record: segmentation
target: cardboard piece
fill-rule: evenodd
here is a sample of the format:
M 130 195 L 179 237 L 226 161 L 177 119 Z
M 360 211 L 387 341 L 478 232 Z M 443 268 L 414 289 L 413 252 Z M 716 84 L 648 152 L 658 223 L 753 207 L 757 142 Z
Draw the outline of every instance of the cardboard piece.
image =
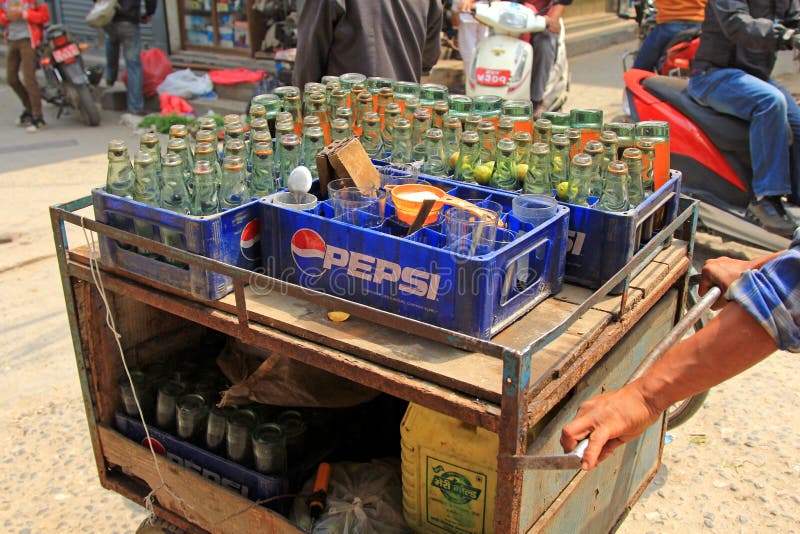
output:
M 327 158 L 335 172 L 337 178 L 351 178 L 359 188 L 373 188 L 378 189 L 380 185 L 380 175 L 358 139 L 354 137 L 342 141 L 340 145 L 332 148 Z

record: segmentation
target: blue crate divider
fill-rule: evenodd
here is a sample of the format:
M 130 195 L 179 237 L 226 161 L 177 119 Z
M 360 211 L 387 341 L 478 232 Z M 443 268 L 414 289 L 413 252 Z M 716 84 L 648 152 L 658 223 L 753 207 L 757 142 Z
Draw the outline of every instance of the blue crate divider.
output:
M 516 240 L 482 256 L 468 257 L 445 250 L 441 226 L 434 224 L 406 237 L 408 226 L 391 219 L 393 208 L 389 202 L 386 207 L 387 220 L 378 228 L 361 228 L 336 220 L 329 201 L 323 201 L 311 212 L 300 212 L 261 201 L 263 267 L 268 275 L 407 317 L 484 339 L 491 337 L 562 287 L 567 241 L 568 207 L 559 207 L 555 216 L 538 227 L 517 220 L 510 214 L 512 195 L 497 191 L 488 191 L 431 177 L 425 177 L 431 184 L 440 186 L 455 196 L 470 198 L 480 195 L 503 205 L 505 222 L 518 233 Z
M 193 471 L 204 478 L 244 497 L 252 501 L 258 501 L 290 493 L 290 485 L 287 477 L 281 477 L 263 474 L 205 450 L 150 425 L 148 429 L 151 437 L 158 444 L 153 444 L 156 452 L 162 452 L 171 461 Z M 139 420 L 118 412 L 115 415 L 115 424 L 118 431 L 131 440 L 147 447 L 145 429 Z M 262 505 L 282 513 L 287 513 L 291 499 L 277 499 Z
M 95 218 L 100 222 L 206 257 L 238 267 L 251 270 L 260 266 L 260 227 L 258 203 L 254 201 L 215 215 L 200 217 L 179 214 L 168 210 L 148 206 L 138 202 L 106 193 L 103 187 L 92 190 Z M 105 236 L 99 236 L 101 261 L 110 266 L 119 268 L 187 292 L 198 298 L 210 300 L 219 299 L 233 291 L 231 278 L 196 266 L 170 263 L 162 257 L 140 253 Z

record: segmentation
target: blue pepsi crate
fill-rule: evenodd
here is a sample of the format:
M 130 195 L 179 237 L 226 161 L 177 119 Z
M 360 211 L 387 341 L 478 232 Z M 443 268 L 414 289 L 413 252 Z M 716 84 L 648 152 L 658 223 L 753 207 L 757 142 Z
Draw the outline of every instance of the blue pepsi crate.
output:
M 428 181 L 461 198 L 481 198 L 501 203 L 508 230 L 497 233 L 514 240 L 481 256 L 467 257 L 444 249 L 445 239 L 440 225 L 430 225 L 405 238 L 408 226 L 391 219 L 393 208 L 387 203 L 385 222 L 378 228 L 362 228 L 333 219 L 333 207 L 325 200 L 312 211 L 302 212 L 277 206 L 265 201 L 260 202 L 262 226 L 262 263 L 267 275 L 386 311 L 484 339 L 491 337 L 562 287 L 567 243 L 568 208 L 559 207 L 555 216 L 538 227 L 518 220 L 510 214 L 513 195 L 497 191 L 487 192 L 478 188 L 428 177 Z
M 92 190 L 93 202 L 96 220 L 120 229 L 146 237 L 195 254 L 220 261 L 241 268 L 252 270 L 260 266 L 260 249 L 259 209 L 256 201 L 214 215 L 199 217 L 179 214 L 168 210 L 153 207 L 128 199 L 109 194 L 102 188 Z M 120 268 L 189 293 L 198 298 L 209 300 L 218 300 L 234 290 L 232 281 L 229 277 L 192 265 L 181 264 L 143 251 L 137 251 L 101 234 L 99 240 L 102 262 L 110 266 Z
M 149 425 L 148 429 L 156 452 L 163 455 L 174 463 L 191 470 L 208 480 L 253 501 L 259 501 L 289 493 L 289 483 L 287 478 L 263 474 L 219 456 Z M 118 431 L 131 440 L 147 447 L 146 434 L 143 426 L 139 420 L 118 412 L 115 415 L 115 424 Z M 282 513 L 287 513 L 288 501 L 278 499 L 263 505 Z

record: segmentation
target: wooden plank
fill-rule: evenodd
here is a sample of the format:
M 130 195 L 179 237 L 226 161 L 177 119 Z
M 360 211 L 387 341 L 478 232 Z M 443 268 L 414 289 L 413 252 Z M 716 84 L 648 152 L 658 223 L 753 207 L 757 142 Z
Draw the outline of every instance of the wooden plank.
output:
M 157 456 L 158 468 L 148 449 L 131 441 L 105 425 L 98 427 L 104 457 L 111 466 L 116 466 L 146 483 L 151 489 L 155 489 L 155 497 L 160 505 L 196 525 L 210 532 L 224 534 L 258 533 L 293 534 L 302 532 L 283 517 L 209 481 L 189 470 L 175 464 L 163 457 Z

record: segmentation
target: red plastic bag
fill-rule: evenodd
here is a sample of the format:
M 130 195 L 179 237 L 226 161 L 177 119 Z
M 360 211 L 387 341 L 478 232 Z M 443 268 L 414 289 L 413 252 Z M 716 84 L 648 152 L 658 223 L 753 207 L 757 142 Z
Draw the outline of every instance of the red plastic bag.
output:
M 143 79 L 143 84 L 142 92 L 145 97 L 149 97 L 157 95 L 157 87 L 163 82 L 167 75 L 173 71 L 173 67 L 166 53 L 160 49 L 156 48 L 152 48 L 141 52 L 141 56 Z M 127 86 L 127 69 L 122 75 L 122 80 Z
M 232 85 L 240 83 L 258 83 L 266 73 L 261 70 L 251 70 L 241 67 L 234 69 L 212 70 L 208 73 L 214 84 L 225 85 Z
M 174 113 L 180 115 L 186 115 L 195 113 L 193 107 L 183 98 L 166 93 L 162 93 L 159 97 L 161 111 L 161 115 L 168 115 Z

